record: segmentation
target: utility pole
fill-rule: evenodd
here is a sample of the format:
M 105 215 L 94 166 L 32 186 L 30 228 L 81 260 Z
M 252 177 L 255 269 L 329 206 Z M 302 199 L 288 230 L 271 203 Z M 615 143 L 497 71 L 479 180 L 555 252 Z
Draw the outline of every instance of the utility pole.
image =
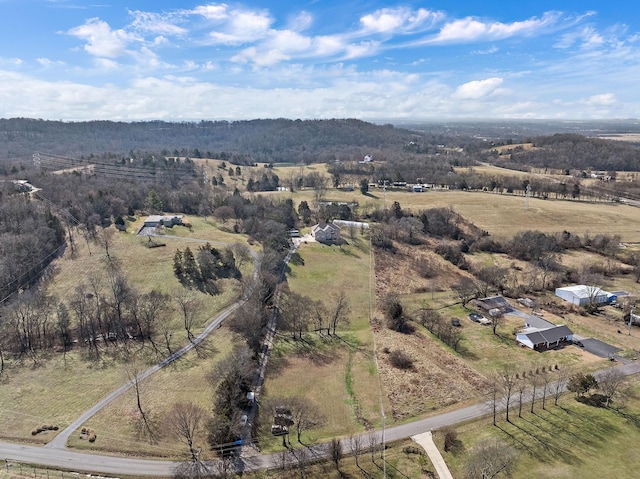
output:
M 387 181 L 389 180 L 383 180 L 383 209 L 386 210 L 386 191 Z
M 525 209 L 528 210 L 529 206 L 529 197 L 530 199 L 531 188 L 530 184 L 527 184 L 526 191 L 526 204 Z
M 387 475 L 386 474 L 386 453 L 385 432 L 385 421 L 386 417 L 383 410 L 382 412 L 381 410 L 382 418 L 382 448 L 383 470 L 383 475 L 384 479 L 386 479 Z

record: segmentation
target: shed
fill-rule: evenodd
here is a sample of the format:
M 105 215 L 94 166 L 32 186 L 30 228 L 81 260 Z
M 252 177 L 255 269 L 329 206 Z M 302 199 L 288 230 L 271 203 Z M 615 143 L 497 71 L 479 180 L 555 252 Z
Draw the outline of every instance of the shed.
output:
M 609 293 L 596 286 L 579 285 L 556 288 L 555 295 L 566 301 L 579 306 L 586 306 L 593 303 L 598 304 L 608 303 L 609 299 Z

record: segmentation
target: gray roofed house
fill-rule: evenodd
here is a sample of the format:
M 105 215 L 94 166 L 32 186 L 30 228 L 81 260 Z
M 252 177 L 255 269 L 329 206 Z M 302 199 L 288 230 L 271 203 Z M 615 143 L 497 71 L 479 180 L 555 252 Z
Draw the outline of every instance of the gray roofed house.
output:
M 530 349 L 538 351 L 550 349 L 563 343 L 570 342 L 573 336 L 573 332 L 565 325 L 560 325 L 545 329 L 529 328 L 517 334 L 516 339 L 519 344 Z
M 312 227 L 312 235 L 318 242 L 325 243 L 338 243 L 341 241 L 340 234 L 340 227 L 332 223 L 321 223 Z

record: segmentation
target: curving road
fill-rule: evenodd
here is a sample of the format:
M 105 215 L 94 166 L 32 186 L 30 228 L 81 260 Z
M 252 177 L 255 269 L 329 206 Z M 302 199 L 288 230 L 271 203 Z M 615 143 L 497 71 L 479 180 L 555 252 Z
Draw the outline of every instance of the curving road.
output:
M 22 462 L 68 469 L 110 474 L 170 476 L 178 463 L 166 461 L 105 456 L 57 449 L 0 442 L 0 457 Z M 385 440 L 392 441 L 409 438 L 416 435 L 487 415 L 491 409 L 491 402 L 485 402 L 405 424 L 387 428 L 384 432 Z M 251 457 L 243 457 L 237 466 L 245 470 L 252 470 L 276 467 L 281 459 L 280 453 L 270 455 L 258 455 Z M 625 375 L 632 375 L 640 373 L 640 361 L 616 367 Z M 326 444 L 311 448 L 312 456 L 322 456 L 326 454 Z M 375 431 L 374 436 L 376 442 L 380 443 L 382 439 L 382 431 Z M 343 439 L 342 443 L 345 451 L 349 451 L 349 439 Z M 368 446 L 369 434 L 361 435 L 363 444 Z M 539 389 L 535 399 L 542 397 Z M 527 399 L 531 401 L 531 394 Z M 600 371 L 596 376 L 605 371 Z
M 120 396 L 133 386 L 136 381 L 141 381 L 178 359 L 196 347 L 213 331 L 218 328 L 227 317 L 246 302 L 252 294 L 260 268 L 260 259 L 258 254 L 251 250 L 250 252 L 254 259 L 254 265 L 253 283 L 244 294 L 242 298 L 230 306 L 208 323 L 203 332 L 182 348 L 160 362 L 138 375 L 135 379 L 124 384 L 120 387 L 112 392 L 88 410 L 81 415 L 48 443 L 43 447 L 51 449 L 65 449 L 69 437 L 88 420 L 111 402 Z

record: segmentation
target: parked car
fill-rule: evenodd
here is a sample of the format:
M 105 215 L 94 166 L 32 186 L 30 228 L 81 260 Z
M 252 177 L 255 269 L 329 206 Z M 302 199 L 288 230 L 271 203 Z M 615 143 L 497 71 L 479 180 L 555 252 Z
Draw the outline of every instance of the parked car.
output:
M 451 321 L 452 326 L 456 327 L 460 327 L 462 326 L 460 320 L 457 318 L 452 318 Z
M 487 325 L 491 324 L 492 321 L 481 314 L 477 313 L 470 313 L 469 315 L 469 319 L 475 322 L 479 323 L 483 325 Z
M 244 426 L 243 427 L 247 425 L 248 417 L 246 414 L 244 415 L 242 415 L 240 419 L 240 426 Z

